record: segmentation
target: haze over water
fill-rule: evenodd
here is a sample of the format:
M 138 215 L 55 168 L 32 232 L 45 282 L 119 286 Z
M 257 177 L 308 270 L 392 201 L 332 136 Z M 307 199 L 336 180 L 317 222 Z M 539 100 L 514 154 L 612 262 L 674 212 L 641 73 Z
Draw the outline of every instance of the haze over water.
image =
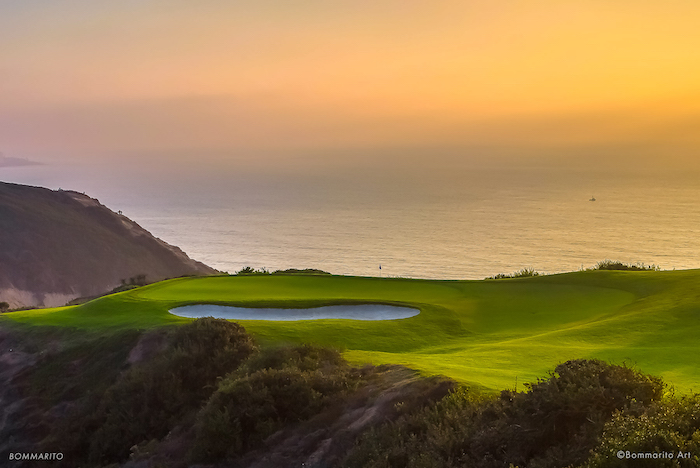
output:
M 479 278 L 529 267 L 546 272 L 571 271 L 607 259 L 658 264 L 664 269 L 700 267 L 698 193 L 700 174 L 700 4 L 695 0 L 617 2 L 586 0 L 512 2 L 501 0 L 287 2 L 281 0 L 118 2 L 24 0 L 0 5 L 0 87 L 0 180 L 83 191 L 131 217 L 153 233 L 213 267 L 232 272 L 246 266 L 261 268 L 318 268 L 339 274 L 372 275 L 382 275 L 440 278 Z M 46 163 L 35 167 L 3 167 L 24 160 Z
M 186 170 L 129 164 L 118 166 L 78 164 L 0 168 L 0 180 L 82 191 L 130 217 L 158 237 L 181 248 L 192 257 L 218 269 L 233 273 L 245 266 L 270 269 L 317 268 L 337 274 L 371 276 L 383 275 L 421 278 L 476 279 L 529 267 L 548 273 L 577 270 L 605 259 L 659 264 L 662 269 L 700 268 L 700 238 L 695 235 L 700 224 L 700 178 L 693 174 L 634 172 L 629 170 L 603 171 L 594 167 L 492 166 L 478 164 L 440 167 L 431 172 L 368 163 L 362 170 L 311 170 L 305 166 L 292 170 L 285 168 L 277 172 L 228 167 L 218 170 L 193 164 Z

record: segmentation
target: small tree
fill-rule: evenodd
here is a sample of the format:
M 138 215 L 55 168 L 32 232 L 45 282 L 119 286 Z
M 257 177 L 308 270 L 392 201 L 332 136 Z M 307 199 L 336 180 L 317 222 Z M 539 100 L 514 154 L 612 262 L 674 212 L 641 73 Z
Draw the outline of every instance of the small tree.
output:
M 129 283 L 130 285 L 139 286 L 144 286 L 149 283 L 147 283 L 145 274 L 139 274 L 135 276 L 134 276 L 129 279 Z
M 10 306 L 9 307 L 9 303 L 2 301 L 4 302 L 0 302 L 0 313 L 4 313 L 8 311 Z
M 261 269 L 255 269 L 249 266 L 246 266 L 237 272 L 236 275 L 267 275 L 271 273 L 264 267 Z

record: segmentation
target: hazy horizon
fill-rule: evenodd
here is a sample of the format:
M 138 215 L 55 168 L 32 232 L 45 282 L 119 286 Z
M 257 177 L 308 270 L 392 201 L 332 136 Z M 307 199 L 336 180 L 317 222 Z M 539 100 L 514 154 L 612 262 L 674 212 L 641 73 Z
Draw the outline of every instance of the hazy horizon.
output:
M 700 239 L 694 235 L 700 220 L 700 177 L 695 173 L 634 172 L 616 173 L 595 167 L 571 168 L 536 167 L 438 166 L 434 171 L 422 173 L 406 165 L 354 166 L 352 172 L 327 169 L 310 173 L 302 167 L 267 170 L 235 170 L 235 165 L 219 172 L 193 162 L 188 169 L 151 166 L 123 162 L 119 164 L 73 164 L 0 168 L 0 180 L 85 192 L 115 211 L 120 211 L 158 237 L 183 249 L 189 256 L 220 270 L 235 272 L 246 266 L 271 269 L 316 268 L 343 275 L 378 276 L 381 263 L 382 275 L 442 279 L 476 279 L 529 267 L 547 273 L 579 270 L 606 259 L 660 265 L 662 269 L 700 268 Z

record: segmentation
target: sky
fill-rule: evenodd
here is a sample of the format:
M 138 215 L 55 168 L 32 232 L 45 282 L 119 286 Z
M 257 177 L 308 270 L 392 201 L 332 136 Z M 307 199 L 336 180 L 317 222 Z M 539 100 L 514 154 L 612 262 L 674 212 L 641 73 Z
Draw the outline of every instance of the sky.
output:
M 418 167 L 434 163 L 436 153 L 452 160 L 502 158 L 521 163 L 598 160 L 621 165 L 697 167 L 700 151 L 700 3 L 695 0 L 474 1 L 350 0 L 325 1 L 247 0 L 138 0 L 0 0 L 0 149 L 5 156 L 46 162 L 142 158 L 175 164 L 194 157 L 210 163 L 291 164 L 301 160 L 353 166 L 368 158 L 408 158 Z

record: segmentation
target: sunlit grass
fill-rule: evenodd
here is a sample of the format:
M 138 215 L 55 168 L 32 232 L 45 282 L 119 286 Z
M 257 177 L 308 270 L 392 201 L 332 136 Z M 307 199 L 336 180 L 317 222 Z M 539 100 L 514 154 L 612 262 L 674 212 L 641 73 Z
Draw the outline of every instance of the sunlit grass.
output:
M 98 299 L 79 306 L 5 313 L 3 318 L 21 324 L 80 328 L 89 331 L 144 329 L 189 322 L 168 313 L 168 309 L 185 304 L 212 303 L 243 306 L 300 308 L 331 304 L 382 303 L 420 308 L 420 315 L 407 319 L 388 321 L 327 320 L 290 322 L 240 321 L 263 345 L 310 342 L 341 348 L 352 363 L 400 363 L 430 374 L 443 374 L 459 380 L 492 389 L 507 388 L 536 379 L 565 359 L 594 358 L 637 365 L 643 371 L 665 377 L 680 390 L 700 389 L 700 374 L 697 370 L 698 337 L 700 324 L 700 270 L 666 272 L 587 271 L 558 275 L 482 281 L 442 281 L 325 276 L 226 276 L 170 280 Z

